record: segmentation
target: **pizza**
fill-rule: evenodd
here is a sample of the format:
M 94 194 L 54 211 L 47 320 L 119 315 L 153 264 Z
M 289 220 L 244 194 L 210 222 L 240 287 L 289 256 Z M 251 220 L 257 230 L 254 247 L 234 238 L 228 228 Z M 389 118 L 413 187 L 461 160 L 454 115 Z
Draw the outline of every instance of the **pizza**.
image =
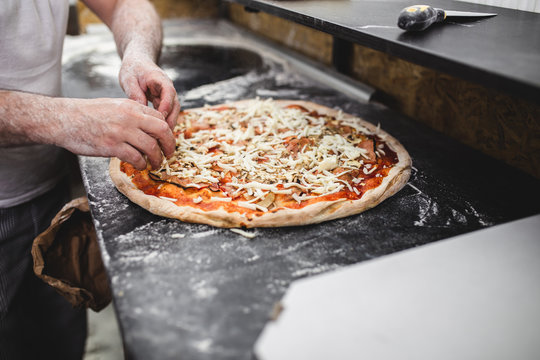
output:
M 109 171 L 115 186 L 133 202 L 155 214 L 184 221 L 229 228 L 240 227 L 275 227 L 312 224 L 360 213 L 375 206 L 401 189 L 410 177 L 411 160 L 406 150 L 397 140 L 376 126 L 355 116 L 311 102 L 291 100 L 253 99 L 186 110 L 180 113 L 174 131 L 176 139 L 176 151 L 170 158 L 164 159 L 159 169 L 136 170 L 133 166 L 116 158 L 111 159 Z

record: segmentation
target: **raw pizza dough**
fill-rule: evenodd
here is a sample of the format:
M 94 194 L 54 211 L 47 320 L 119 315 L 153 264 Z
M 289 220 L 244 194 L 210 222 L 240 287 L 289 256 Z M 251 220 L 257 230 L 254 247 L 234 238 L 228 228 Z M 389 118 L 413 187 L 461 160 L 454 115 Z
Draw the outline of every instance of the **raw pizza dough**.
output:
M 400 190 L 410 177 L 411 160 L 406 150 L 397 140 L 376 126 L 359 118 L 315 103 L 295 100 L 262 100 L 254 99 L 203 108 L 186 110 L 181 113 L 175 133 L 184 152 L 177 146 L 177 156 L 149 175 L 150 168 L 140 172 L 114 157 L 110 163 L 110 176 L 117 188 L 133 202 L 155 214 L 188 222 L 207 224 L 219 227 L 274 227 L 313 224 L 360 213 L 377 205 Z M 264 169 L 276 169 L 269 166 L 276 163 L 278 169 L 296 161 L 296 165 L 271 176 Z M 350 148 L 359 146 L 372 139 L 375 152 Z M 257 151 L 258 161 L 244 166 L 242 160 Z M 193 146 L 185 143 L 198 137 L 206 141 Z M 193 167 L 200 172 L 190 178 L 184 176 Z M 211 160 L 216 157 L 210 170 L 199 164 Z M 395 163 L 388 165 L 386 157 L 394 157 Z M 315 186 L 306 182 L 306 176 L 314 179 Z M 186 163 L 185 158 L 203 159 Z M 334 127 L 324 129 L 330 120 Z M 379 185 L 372 188 L 366 184 L 371 182 Z M 242 116 L 226 114 L 240 111 Z M 269 206 L 267 198 L 276 199 Z M 332 140 L 342 144 L 340 149 Z M 362 155 L 354 159 L 349 159 L 359 153 Z M 327 135 L 311 136 L 319 132 Z M 170 168 L 180 162 L 177 169 Z M 304 160 L 299 168 L 299 158 Z M 275 127 L 270 131 L 264 126 Z M 299 124 L 296 128 L 288 123 Z M 205 148 L 211 142 L 212 148 Z M 356 166 L 342 166 L 361 163 Z M 272 130 L 277 138 L 271 136 Z

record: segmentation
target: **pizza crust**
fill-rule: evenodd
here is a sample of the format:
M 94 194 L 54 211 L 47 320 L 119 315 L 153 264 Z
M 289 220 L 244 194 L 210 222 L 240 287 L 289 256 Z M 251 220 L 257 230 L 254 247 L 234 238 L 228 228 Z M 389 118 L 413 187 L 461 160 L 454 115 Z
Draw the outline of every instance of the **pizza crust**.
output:
M 347 118 L 353 118 L 366 128 L 380 136 L 391 149 L 397 154 L 398 162 L 389 172 L 378 187 L 368 190 L 359 200 L 345 200 L 325 201 L 311 204 L 299 209 L 284 209 L 274 212 L 267 212 L 249 219 L 237 212 L 228 212 L 221 208 L 218 210 L 206 211 L 190 206 L 179 207 L 170 201 L 147 194 L 135 187 L 128 176 L 120 170 L 121 161 L 115 157 L 111 159 L 109 167 L 110 176 L 117 189 L 132 201 L 154 214 L 187 222 L 200 223 L 224 228 L 243 227 L 249 228 L 256 227 L 275 227 L 313 224 L 357 214 L 374 207 L 400 190 L 407 182 L 410 176 L 411 166 L 411 158 L 403 146 L 394 138 L 372 124 L 352 115 L 342 114 Z M 292 100 L 274 100 L 278 105 L 285 106 L 294 104 L 302 106 L 310 110 L 314 110 L 321 114 L 336 116 L 338 111 L 312 102 Z M 254 100 L 244 100 L 226 104 L 234 107 Z

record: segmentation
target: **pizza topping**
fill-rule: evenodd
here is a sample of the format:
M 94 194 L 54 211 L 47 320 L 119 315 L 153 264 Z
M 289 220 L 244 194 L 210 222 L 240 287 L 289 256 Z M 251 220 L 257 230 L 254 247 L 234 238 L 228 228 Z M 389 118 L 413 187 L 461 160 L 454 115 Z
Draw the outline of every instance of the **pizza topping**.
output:
M 257 235 L 257 233 L 253 232 L 249 232 L 236 228 L 231 228 L 230 231 L 238 234 L 249 239 L 252 239 L 256 237 Z
M 232 201 L 232 198 L 226 197 L 210 197 L 210 201 L 221 201 L 228 202 Z
M 197 197 L 191 201 L 196 204 L 208 201 L 212 203 L 228 202 L 249 210 L 266 212 L 289 206 L 307 204 L 314 199 L 330 199 L 335 194 L 343 194 L 351 199 L 360 198 L 365 191 L 366 181 L 384 176 L 397 161 L 397 156 L 384 142 L 384 136 L 377 131 L 371 131 L 351 117 L 339 112 L 335 117 L 310 111 L 299 105 L 279 106 L 271 100 L 257 100 L 244 106 L 195 109 L 182 112 L 175 130 L 176 150 L 173 156 L 163 161 L 160 169 L 147 173 L 152 180 L 174 184 L 188 191 L 206 190 L 208 195 Z M 377 186 L 378 182 L 371 181 L 368 186 Z
M 161 199 L 173 202 L 175 202 L 179 199 L 162 196 L 159 196 L 160 199 L 161 197 Z
M 245 201 L 239 201 L 237 204 L 238 206 L 246 208 L 252 210 L 257 210 L 268 211 L 268 209 L 262 207 L 260 208 L 255 204 L 250 203 Z
M 192 201 L 196 204 L 197 204 L 202 202 L 203 200 L 201 196 L 199 196 Z
M 161 180 L 180 186 L 183 188 L 187 188 L 191 187 L 196 188 L 201 188 L 206 187 L 209 185 L 204 183 L 197 184 L 192 182 L 192 180 L 177 177 L 172 175 L 164 174 L 157 175 L 151 172 L 149 172 L 149 177 L 153 179 L 158 181 Z
M 272 205 L 275 198 L 275 194 L 271 192 L 270 192 L 268 193 L 267 193 L 263 200 L 257 203 L 256 205 L 261 206 L 259 207 L 267 208 L 267 209 Z
M 368 139 L 363 141 L 358 144 L 358 147 L 362 148 L 365 151 L 363 155 L 365 159 L 370 162 L 375 162 L 377 157 L 377 155 L 375 151 L 375 141 L 372 139 Z

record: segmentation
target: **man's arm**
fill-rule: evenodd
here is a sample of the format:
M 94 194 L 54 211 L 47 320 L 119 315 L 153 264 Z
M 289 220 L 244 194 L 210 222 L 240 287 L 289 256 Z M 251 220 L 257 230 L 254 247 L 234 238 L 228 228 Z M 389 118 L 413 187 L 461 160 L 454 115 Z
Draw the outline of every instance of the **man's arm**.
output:
M 161 150 L 167 155 L 173 154 L 175 144 L 173 135 L 162 114 L 155 110 L 127 99 L 82 99 L 56 98 L 21 92 L 0 90 L 0 147 L 34 144 L 53 144 L 67 149 L 77 154 L 95 156 L 115 156 L 141 169 L 146 167 L 145 155 L 154 168 L 159 167 L 162 159 Z
M 160 52 L 162 40 L 162 32 L 160 19 L 152 5 L 146 0 L 83 0 L 87 6 L 95 12 L 113 32 L 119 53 L 122 58 L 122 64 L 119 76 L 120 84 L 129 98 L 145 105 L 151 101 L 156 109 L 165 116 L 170 127 L 173 128 L 180 110 L 180 106 L 175 89 L 171 81 L 167 76 L 156 64 Z
M 0 147 L 39 143 L 59 145 L 79 155 L 102 156 L 115 156 L 141 169 L 146 167 L 146 157 L 153 167 L 159 167 L 162 159 L 161 151 L 167 156 L 173 154 L 175 141 L 171 130 L 176 120 L 180 107 L 172 82 L 155 63 L 161 44 L 161 26 L 153 7 L 145 0 L 86 0 L 90 7 L 97 12 L 113 30 L 123 61 L 120 76 L 120 82 L 130 99 L 77 99 L 55 98 L 16 91 L 0 91 Z M 157 111 L 147 107 L 147 100 L 152 101 Z

